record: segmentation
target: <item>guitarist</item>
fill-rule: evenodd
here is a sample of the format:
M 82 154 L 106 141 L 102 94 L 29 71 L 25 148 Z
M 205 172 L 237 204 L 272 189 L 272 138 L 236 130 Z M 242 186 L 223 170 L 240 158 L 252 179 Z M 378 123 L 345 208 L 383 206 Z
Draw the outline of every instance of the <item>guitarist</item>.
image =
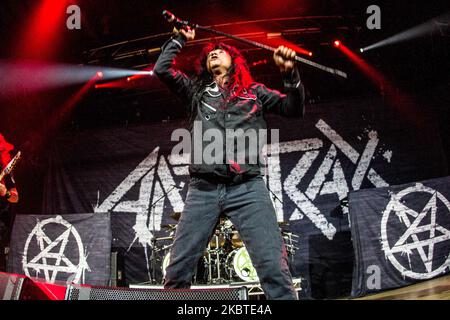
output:
M 6 175 L 2 181 L 0 181 L 0 271 L 6 271 L 6 248 L 8 247 L 10 228 L 12 220 L 12 216 L 9 213 L 11 203 L 17 203 L 19 199 L 18 192 L 12 175 Z M 14 146 L 6 141 L 3 135 L 0 132 L 0 173 L 7 166 L 11 159 L 10 151 L 14 149 Z
M 0 195 L 2 207 L 8 205 L 3 202 L 17 203 L 19 199 L 18 192 L 12 175 L 7 175 L 2 182 L 0 180 Z M 14 149 L 14 146 L 6 141 L 3 135 L 0 132 L 0 158 L 1 170 L 3 170 L 11 160 L 10 151 Z

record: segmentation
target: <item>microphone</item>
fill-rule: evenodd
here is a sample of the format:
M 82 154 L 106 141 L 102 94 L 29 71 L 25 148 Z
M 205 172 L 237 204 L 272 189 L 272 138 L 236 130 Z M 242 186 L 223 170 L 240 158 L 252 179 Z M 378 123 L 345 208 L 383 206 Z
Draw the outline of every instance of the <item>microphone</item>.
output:
M 176 18 L 174 14 L 167 10 L 163 10 L 162 14 L 165 19 L 169 22 L 171 23 L 172 22 L 175 20 L 176 20 Z
M 191 23 L 187 21 L 184 21 L 176 17 L 174 14 L 167 10 L 163 10 L 162 14 L 163 16 L 168 22 L 173 24 L 177 29 L 181 29 L 186 27 L 188 26 L 192 28 L 196 28 L 196 25 Z

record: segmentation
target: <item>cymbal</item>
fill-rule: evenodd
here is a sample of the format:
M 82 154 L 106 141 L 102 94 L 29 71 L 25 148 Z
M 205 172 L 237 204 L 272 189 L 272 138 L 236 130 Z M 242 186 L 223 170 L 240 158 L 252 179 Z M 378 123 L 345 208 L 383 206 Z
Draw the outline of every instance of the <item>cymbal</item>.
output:
M 175 239 L 171 236 L 167 237 L 163 237 L 155 238 L 156 241 L 167 240 L 171 240 Z
M 171 218 L 177 221 L 179 220 L 181 216 L 181 212 L 172 212 L 170 215 Z
M 177 225 L 173 224 L 168 224 L 166 225 L 161 225 L 162 228 L 172 230 L 176 229 Z

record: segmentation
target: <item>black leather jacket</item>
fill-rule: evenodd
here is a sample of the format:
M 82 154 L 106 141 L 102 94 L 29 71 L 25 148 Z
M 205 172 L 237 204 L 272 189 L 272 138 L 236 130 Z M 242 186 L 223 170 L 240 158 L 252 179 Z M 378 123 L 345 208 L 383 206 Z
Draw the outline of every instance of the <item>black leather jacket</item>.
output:
M 219 163 L 208 164 L 204 162 L 200 163 L 194 161 L 193 151 L 191 154 L 191 162 L 189 170 L 191 176 L 203 178 L 222 183 L 236 183 L 261 174 L 261 163 L 260 154 L 254 155 L 254 149 L 249 150 L 246 144 L 245 162 L 234 160 L 238 166 L 226 157 L 234 150 L 226 149 L 226 142 L 225 133 L 227 129 L 235 130 L 240 129 L 246 130 L 251 129 L 257 130 L 266 129 L 266 122 L 263 115 L 267 112 L 272 112 L 283 116 L 299 118 L 304 116 L 304 91 L 297 68 L 290 74 L 282 74 L 286 95 L 278 91 L 269 89 L 260 83 L 253 83 L 248 90 L 244 90 L 241 95 L 227 95 L 214 81 L 204 86 L 199 88 L 193 80 L 174 67 L 174 60 L 187 40 L 181 35 L 173 37 L 164 44 L 160 55 L 154 67 L 153 71 L 178 97 L 187 102 L 188 110 L 191 117 L 191 122 L 196 121 L 201 124 L 203 133 L 209 129 L 217 129 L 224 133 L 223 148 L 219 156 L 223 161 Z M 192 122 L 191 128 L 192 144 L 197 140 L 194 135 Z M 202 141 L 203 149 L 208 145 L 211 141 Z M 236 142 L 234 152 L 236 153 L 238 145 Z M 258 162 L 250 160 L 256 157 Z

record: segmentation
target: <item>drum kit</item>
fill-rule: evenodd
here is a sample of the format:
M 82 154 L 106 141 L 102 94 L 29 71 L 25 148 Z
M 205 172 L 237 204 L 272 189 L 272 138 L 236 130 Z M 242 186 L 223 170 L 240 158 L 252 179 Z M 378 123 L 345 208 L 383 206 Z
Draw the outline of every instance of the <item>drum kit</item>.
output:
M 193 284 L 223 284 L 235 282 L 259 282 L 258 277 L 247 250 L 238 232 L 228 218 L 220 218 L 206 249 L 197 266 L 197 269 L 193 278 Z M 170 224 L 161 226 L 169 232 L 169 237 L 155 238 L 153 250 L 156 253 L 160 252 L 161 262 L 160 266 L 162 275 L 162 281 L 163 283 L 166 271 L 170 258 L 170 252 L 177 226 L 176 224 Z M 292 260 L 298 247 L 295 245 L 299 236 L 284 230 L 288 224 L 282 221 L 279 225 L 280 230 L 286 249 L 288 257 Z M 179 212 L 175 212 L 170 215 L 174 220 L 178 221 L 181 215 Z M 172 243 L 163 245 L 163 240 L 170 240 Z

